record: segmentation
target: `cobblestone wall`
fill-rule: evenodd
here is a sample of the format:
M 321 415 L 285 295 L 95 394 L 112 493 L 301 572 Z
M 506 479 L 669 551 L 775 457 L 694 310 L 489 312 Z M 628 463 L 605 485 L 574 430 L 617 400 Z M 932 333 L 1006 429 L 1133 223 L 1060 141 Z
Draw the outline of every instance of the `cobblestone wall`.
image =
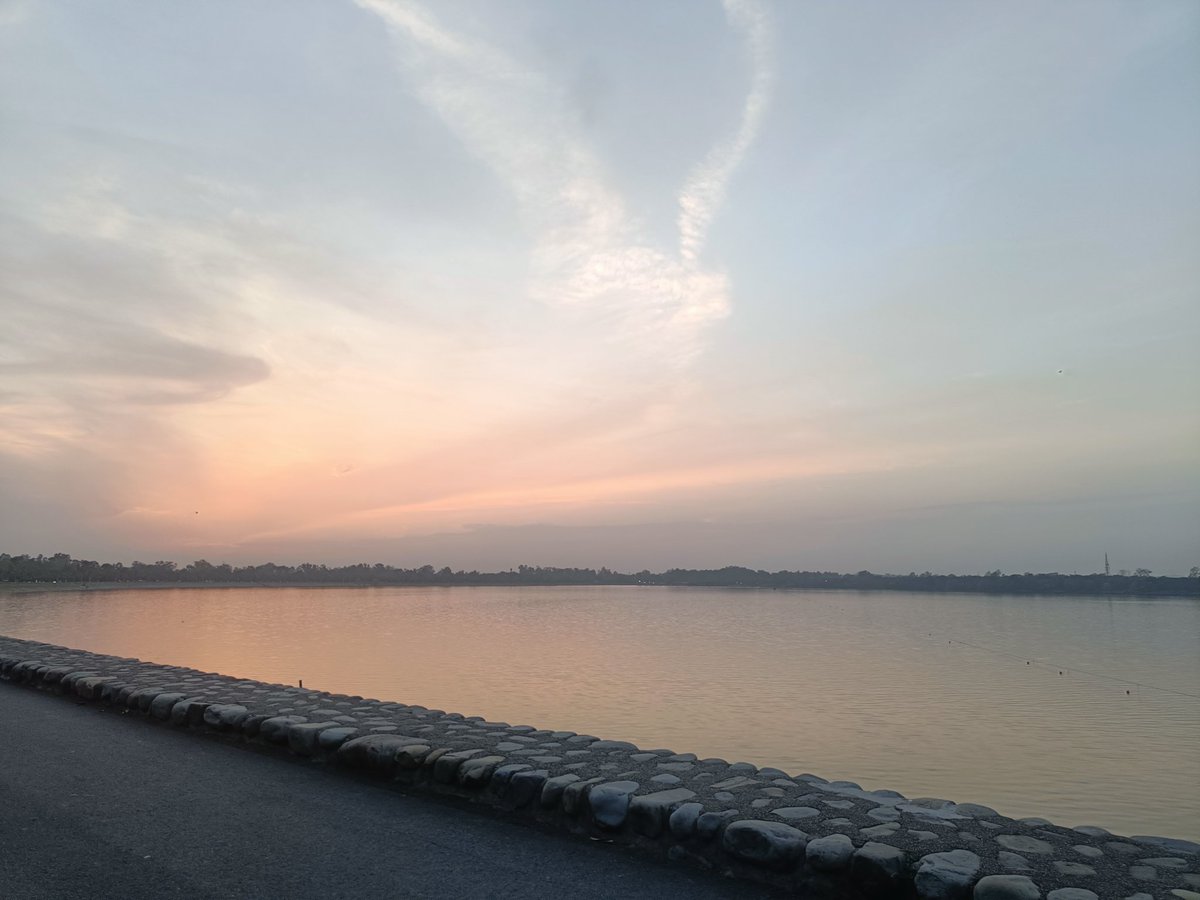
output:
M 208 731 L 357 770 L 433 793 L 454 795 L 581 834 L 650 849 L 674 860 L 793 889 L 812 898 L 928 898 L 932 900 L 1099 900 L 1200 900 L 1200 844 L 1153 836 L 1119 837 L 1097 827 L 1063 828 L 1038 818 L 1008 819 L 987 806 L 929 798 L 909 799 L 893 791 L 865 791 L 855 784 L 664 749 L 641 749 L 627 742 L 497 722 L 417 706 L 266 683 L 104 655 L 0 636 L 0 679 L 139 714 L 174 727 Z

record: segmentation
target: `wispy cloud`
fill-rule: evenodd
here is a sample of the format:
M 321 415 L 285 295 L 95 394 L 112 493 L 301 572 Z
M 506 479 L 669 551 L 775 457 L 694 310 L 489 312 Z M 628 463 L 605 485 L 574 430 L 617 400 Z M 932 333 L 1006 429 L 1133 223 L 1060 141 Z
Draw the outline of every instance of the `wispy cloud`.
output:
M 729 284 L 724 272 L 703 266 L 698 256 L 709 226 L 719 208 L 731 174 L 753 141 L 766 107 L 769 80 L 769 31 L 764 10 L 751 0 L 731 0 L 725 5 L 730 22 L 746 36 L 753 67 L 751 87 L 737 131 L 708 154 L 687 180 L 679 197 L 679 251 L 667 252 L 646 242 L 619 193 L 607 185 L 603 168 L 558 84 L 481 39 L 448 30 L 420 5 L 399 0 L 358 0 L 360 6 L 383 18 L 399 45 L 399 57 L 418 95 L 468 147 L 503 180 L 519 203 L 533 238 L 530 291 L 535 298 L 550 305 L 573 308 L 603 324 L 615 323 L 612 338 L 654 349 L 657 358 L 681 365 L 701 348 L 706 328 L 729 312 Z
M 713 148 L 706 159 L 694 169 L 680 193 L 678 225 L 680 240 L 680 256 L 687 263 L 695 264 L 703 245 L 709 228 L 724 199 L 730 177 L 742 161 L 757 135 L 768 106 L 772 71 L 770 31 L 767 10 L 754 0 L 724 0 L 725 12 L 731 24 L 744 34 L 752 67 L 751 86 L 743 107 L 740 125 L 733 135 Z

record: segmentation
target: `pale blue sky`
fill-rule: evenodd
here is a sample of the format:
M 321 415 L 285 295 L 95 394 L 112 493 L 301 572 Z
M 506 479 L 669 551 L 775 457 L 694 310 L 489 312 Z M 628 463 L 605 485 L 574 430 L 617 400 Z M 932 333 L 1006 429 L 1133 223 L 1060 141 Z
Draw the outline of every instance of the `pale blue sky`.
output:
M 1115 566 L 1182 574 L 1200 559 L 1200 7 L 1189 0 L 1050 2 L 446 2 L 271 0 L 193 4 L 0 0 L 0 474 L 2 549 L 119 558 L 376 560 L 487 568 L 529 563 L 653 567 L 738 564 L 775 568 L 1095 571 L 1108 551 Z

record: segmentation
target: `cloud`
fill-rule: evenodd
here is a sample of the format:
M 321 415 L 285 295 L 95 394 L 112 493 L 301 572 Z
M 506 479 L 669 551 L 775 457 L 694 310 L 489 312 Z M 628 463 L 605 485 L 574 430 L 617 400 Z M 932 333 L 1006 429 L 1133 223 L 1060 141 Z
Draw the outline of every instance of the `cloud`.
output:
M 359 5 L 382 18 L 396 40 L 401 63 L 416 93 L 482 162 L 504 182 L 518 202 L 533 241 L 530 263 L 532 297 L 552 307 L 571 309 L 586 317 L 617 342 L 629 344 L 669 365 L 682 366 L 701 350 L 707 329 L 730 309 L 729 283 L 725 273 L 702 265 L 698 255 L 708 228 L 718 210 L 730 176 L 749 148 L 766 108 L 769 79 L 769 38 L 765 12 L 750 0 L 728 0 L 728 19 L 746 35 L 753 64 L 752 86 L 736 133 L 713 150 L 688 178 L 679 197 L 679 252 L 667 252 L 647 242 L 619 194 L 606 183 L 603 165 L 586 139 L 580 111 L 572 110 L 567 91 L 486 42 L 445 28 L 420 4 L 391 0 L 359 0 Z
M 693 264 L 700 254 L 708 230 L 723 201 L 731 175 L 742 161 L 756 136 L 768 106 L 772 72 L 770 31 L 767 11 L 755 0 L 723 0 L 729 22 L 744 33 L 752 65 L 751 86 L 743 108 L 740 125 L 731 137 L 717 145 L 703 162 L 693 170 L 680 194 L 678 225 L 680 237 L 680 257 Z

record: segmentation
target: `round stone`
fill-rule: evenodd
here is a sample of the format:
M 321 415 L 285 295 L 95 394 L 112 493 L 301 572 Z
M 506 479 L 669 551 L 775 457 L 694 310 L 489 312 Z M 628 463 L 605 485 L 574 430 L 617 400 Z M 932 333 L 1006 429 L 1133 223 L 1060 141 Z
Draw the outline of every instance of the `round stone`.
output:
M 781 823 L 752 820 L 742 820 L 730 824 L 725 830 L 723 836 L 723 848 L 730 854 L 745 861 L 772 867 L 781 867 L 800 856 L 805 850 L 806 837 L 803 832 Z
M 974 817 L 993 817 L 1000 815 L 995 809 L 981 804 L 969 803 L 962 803 L 954 806 L 954 812 L 964 815 Z
M 1103 852 L 1097 848 L 1085 845 L 1075 845 L 1072 849 L 1082 856 L 1093 859 L 1103 857 Z
M 1053 853 L 1053 845 L 1043 840 L 1021 835 L 1002 834 L 995 837 L 996 842 L 1006 849 L 1019 853 L 1025 853 L 1037 855 L 1049 855 Z
M 781 818 L 789 821 L 806 819 L 815 817 L 819 815 L 819 811 L 815 808 L 804 806 L 799 807 L 784 807 L 773 810 L 773 814 Z
M 1077 862 L 1056 860 L 1053 864 L 1055 869 L 1060 873 L 1066 876 L 1078 877 L 1085 876 L 1092 876 L 1096 875 L 1096 870 L 1090 866 Z
M 974 900 L 1040 900 L 1042 895 L 1039 887 L 1030 878 L 1020 875 L 990 875 L 984 877 L 976 884 L 973 895 Z
M 835 834 L 809 841 L 806 850 L 807 863 L 816 871 L 828 872 L 839 871 L 848 867 L 855 848 L 850 838 L 842 834 Z
M 1092 891 L 1080 888 L 1072 887 L 1055 889 L 1047 894 L 1046 900 L 1099 900 L 1098 895 Z
M 981 866 L 981 859 L 972 852 L 962 849 L 930 854 L 920 859 L 914 880 L 918 895 L 923 900 L 955 900 L 966 896 Z

